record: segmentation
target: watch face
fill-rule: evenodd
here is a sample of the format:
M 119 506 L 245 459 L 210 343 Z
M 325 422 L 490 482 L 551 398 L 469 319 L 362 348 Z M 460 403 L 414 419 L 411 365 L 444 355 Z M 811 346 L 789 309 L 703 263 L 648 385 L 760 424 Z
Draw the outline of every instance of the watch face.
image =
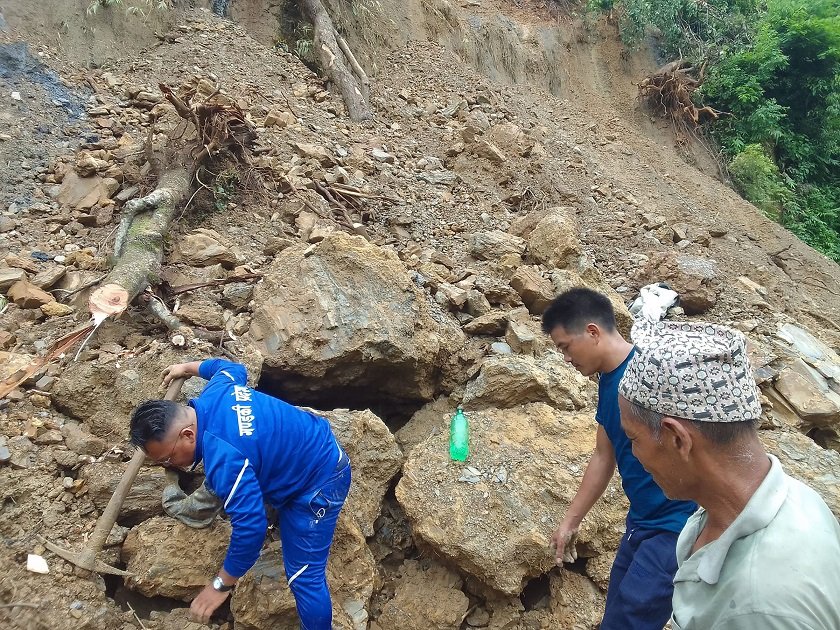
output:
M 222 581 L 221 577 L 218 576 L 213 579 L 213 588 L 218 591 L 224 592 L 230 589 Z

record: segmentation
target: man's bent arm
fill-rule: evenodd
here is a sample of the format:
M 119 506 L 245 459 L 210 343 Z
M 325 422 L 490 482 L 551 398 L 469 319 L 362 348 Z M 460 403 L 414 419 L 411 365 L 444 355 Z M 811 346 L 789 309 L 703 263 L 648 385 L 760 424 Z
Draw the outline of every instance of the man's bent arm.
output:
M 603 427 L 599 425 L 596 434 L 596 447 L 586 469 L 580 486 L 564 517 L 564 524 L 573 528 L 577 528 L 595 503 L 604 493 L 615 471 L 616 465 L 614 450 Z
M 207 485 L 223 500 L 223 508 L 230 519 L 232 535 L 222 569 L 233 579 L 237 579 L 246 573 L 257 560 L 263 544 L 268 524 L 264 507 L 262 493 L 251 462 L 235 449 L 222 440 L 213 437 L 205 442 L 205 468 Z

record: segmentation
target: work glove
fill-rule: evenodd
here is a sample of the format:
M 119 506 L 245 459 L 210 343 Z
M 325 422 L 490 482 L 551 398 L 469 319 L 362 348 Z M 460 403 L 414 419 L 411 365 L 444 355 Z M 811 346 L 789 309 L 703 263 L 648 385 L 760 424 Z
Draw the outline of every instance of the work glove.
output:
M 174 471 L 166 470 L 167 484 L 162 493 L 162 505 L 165 513 L 192 528 L 204 528 L 209 526 L 222 508 L 222 502 L 204 483 L 192 493 L 187 495 L 179 485 L 178 474 Z

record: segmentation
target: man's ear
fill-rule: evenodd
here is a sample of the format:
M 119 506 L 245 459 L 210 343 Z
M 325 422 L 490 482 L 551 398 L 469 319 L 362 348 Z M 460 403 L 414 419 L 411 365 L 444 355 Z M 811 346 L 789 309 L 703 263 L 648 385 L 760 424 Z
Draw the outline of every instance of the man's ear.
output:
M 588 335 L 595 339 L 599 339 L 601 335 L 601 330 L 599 326 L 595 323 L 592 322 L 586 325 L 585 331 Z
M 693 447 L 693 437 L 682 422 L 672 417 L 664 416 L 661 422 L 660 437 L 660 442 L 668 446 L 678 453 L 682 459 L 688 459 Z

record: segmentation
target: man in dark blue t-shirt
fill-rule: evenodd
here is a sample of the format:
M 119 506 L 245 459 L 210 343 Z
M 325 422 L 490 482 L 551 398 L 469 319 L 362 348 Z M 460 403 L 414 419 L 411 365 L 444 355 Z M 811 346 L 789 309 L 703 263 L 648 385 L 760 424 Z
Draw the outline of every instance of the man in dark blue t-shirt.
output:
M 542 326 L 566 360 L 585 376 L 600 375 L 597 420 L 596 446 L 582 480 L 581 485 L 551 541 L 558 564 L 576 560 L 575 539 L 582 520 L 607 488 L 617 465 L 630 506 L 626 526 L 611 572 L 604 617 L 600 626 L 601 630 L 661 630 L 670 616 L 674 574 L 676 570 L 676 540 L 688 517 L 698 507 L 691 502 L 669 500 L 632 453 L 630 441 L 621 427 L 618 403 L 618 384 L 635 350 L 617 331 L 614 311 L 608 297 L 586 288 L 574 288 L 559 295 L 543 315 Z
M 287 583 L 294 596 L 302 628 L 309 630 L 331 629 L 332 605 L 324 571 L 339 514 L 349 490 L 351 478 L 350 460 L 338 444 L 327 420 L 247 387 L 247 373 L 242 365 L 215 358 L 200 362 L 176 364 L 165 370 L 164 385 L 176 378 L 199 376 L 209 381 L 199 396 L 185 406 L 164 400 L 146 401 L 135 410 L 131 419 L 131 441 L 158 463 L 183 469 L 204 462 L 205 484 L 220 500 L 233 528 L 226 558 L 217 575 L 191 603 L 192 617 L 206 623 L 237 581 L 257 560 L 266 535 L 267 523 L 264 500 L 277 509 Z

